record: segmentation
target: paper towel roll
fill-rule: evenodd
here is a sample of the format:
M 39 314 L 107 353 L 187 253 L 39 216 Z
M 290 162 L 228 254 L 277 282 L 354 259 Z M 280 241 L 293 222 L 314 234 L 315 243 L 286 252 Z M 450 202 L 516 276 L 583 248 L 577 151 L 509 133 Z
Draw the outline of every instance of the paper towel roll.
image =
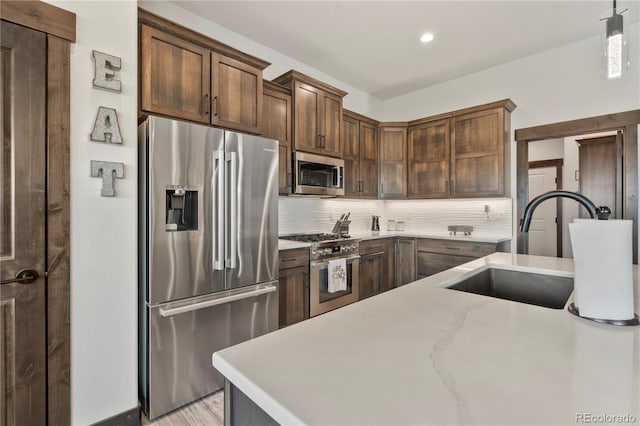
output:
M 574 257 L 575 272 L 574 281 L 574 304 L 579 310 L 580 316 L 599 319 L 612 320 L 627 320 L 634 318 L 633 272 L 632 253 L 632 220 L 577 220 L 569 225 L 570 236 Z

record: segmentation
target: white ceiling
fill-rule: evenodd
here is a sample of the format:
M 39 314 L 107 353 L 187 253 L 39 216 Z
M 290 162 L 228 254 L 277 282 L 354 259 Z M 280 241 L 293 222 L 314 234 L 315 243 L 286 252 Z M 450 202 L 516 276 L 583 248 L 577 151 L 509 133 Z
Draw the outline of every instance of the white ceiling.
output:
M 599 34 L 604 31 L 604 24 L 598 20 L 611 14 L 612 1 L 538 1 L 173 1 L 177 6 L 182 7 L 334 77 L 383 100 L 397 96 Z M 627 7 L 627 23 L 638 22 L 639 0 L 617 1 L 619 11 Z M 428 44 L 419 43 L 419 36 L 425 32 L 432 32 L 436 39 Z

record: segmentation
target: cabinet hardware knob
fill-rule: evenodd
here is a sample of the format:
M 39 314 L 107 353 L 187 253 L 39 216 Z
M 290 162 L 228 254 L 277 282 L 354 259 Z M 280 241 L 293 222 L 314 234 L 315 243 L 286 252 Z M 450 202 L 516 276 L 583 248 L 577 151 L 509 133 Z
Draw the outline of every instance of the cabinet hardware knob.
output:
M 216 95 L 213 99 L 213 114 L 214 116 L 218 116 L 218 98 Z
M 209 113 L 209 95 L 207 92 L 204 97 L 204 114 L 208 115 Z

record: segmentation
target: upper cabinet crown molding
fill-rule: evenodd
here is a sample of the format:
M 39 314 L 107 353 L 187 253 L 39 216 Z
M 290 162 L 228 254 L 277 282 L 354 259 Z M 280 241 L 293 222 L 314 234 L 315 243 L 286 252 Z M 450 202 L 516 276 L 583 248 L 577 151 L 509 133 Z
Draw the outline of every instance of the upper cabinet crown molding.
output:
M 142 8 L 138 8 L 138 22 L 161 30 L 166 33 L 171 34 L 182 39 L 196 44 L 228 57 L 239 61 L 262 70 L 271 64 L 271 63 L 236 49 L 232 47 L 175 23 L 152 13 Z
M 414 120 L 408 122 L 409 127 L 416 126 L 424 123 L 451 118 L 455 116 L 464 115 L 481 111 L 498 108 L 503 108 L 510 113 L 515 110 L 516 106 L 511 99 L 504 99 L 498 101 L 457 110 Z
M 342 90 L 295 70 L 291 70 L 272 80 L 275 83 L 290 87 L 292 81 L 299 81 L 313 86 L 342 98 L 348 94 L 348 92 Z

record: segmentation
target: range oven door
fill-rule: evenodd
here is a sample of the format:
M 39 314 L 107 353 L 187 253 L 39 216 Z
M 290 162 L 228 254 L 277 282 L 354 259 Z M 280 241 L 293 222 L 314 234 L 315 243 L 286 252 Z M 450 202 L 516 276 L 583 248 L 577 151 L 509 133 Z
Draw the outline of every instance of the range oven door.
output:
M 329 293 L 328 288 L 328 273 L 329 259 L 314 261 L 310 262 L 310 316 L 315 316 L 348 304 L 358 301 L 359 297 L 359 255 L 345 256 L 347 267 L 347 290 Z
M 301 152 L 295 152 L 294 155 L 294 184 L 293 193 L 298 194 L 336 196 L 344 195 L 344 160 L 335 158 Z

